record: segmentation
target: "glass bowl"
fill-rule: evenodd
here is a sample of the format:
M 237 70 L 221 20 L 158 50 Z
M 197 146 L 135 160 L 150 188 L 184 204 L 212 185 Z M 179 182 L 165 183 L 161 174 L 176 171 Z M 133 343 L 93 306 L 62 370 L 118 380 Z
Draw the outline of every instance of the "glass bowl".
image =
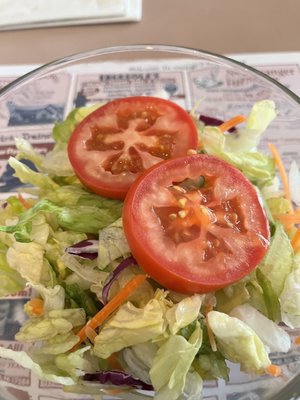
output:
M 63 120 L 73 108 L 110 100 L 114 98 L 137 95 L 155 95 L 159 93 L 168 94 L 169 98 L 189 111 L 193 111 L 226 121 L 237 114 L 248 113 L 256 100 L 273 99 L 278 110 L 278 117 L 267 129 L 260 144 L 260 150 L 267 150 L 267 142 L 273 142 L 279 150 L 285 166 L 288 170 L 292 160 L 300 161 L 300 98 L 276 81 L 251 67 L 217 54 L 193 49 L 161 45 L 137 45 L 100 49 L 67 57 L 50 63 L 34 70 L 4 86 L 0 91 L 0 174 L 1 196 L 15 191 L 21 186 L 7 163 L 8 157 L 16 154 L 14 138 L 25 138 L 43 154 L 53 147 L 51 132 L 54 123 Z M 300 349 L 295 346 L 287 354 L 277 353 L 271 354 L 272 362 L 281 366 L 282 376 L 275 378 L 265 375 L 257 377 L 247 375 L 239 372 L 238 368 L 233 367 L 228 384 L 221 380 L 204 382 L 203 399 L 233 400 L 276 399 L 295 399 L 300 393 Z M 20 368 L 13 362 L 0 359 L 0 399 L 46 399 L 89 399 L 86 395 L 64 393 L 58 385 L 39 380 L 27 370 Z M 24 320 L 22 312 L 23 305 L 28 299 L 29 293 L 24 291 L 9 297 L 10 303 L 9 319 L 16 322 Z M 13 341 L 13 330 L 5 331 L 0 339 L 3 346 L 21 350 L 22 344 Z M 288 330 L 292 339 L 299 335 L 300 331 Z M 139 398 L 128 394 L 127 399 Z M 0 303 L 5 308 L 4 300 L 0 298 Z M 112 399 L 119 397 L 107 396 Z

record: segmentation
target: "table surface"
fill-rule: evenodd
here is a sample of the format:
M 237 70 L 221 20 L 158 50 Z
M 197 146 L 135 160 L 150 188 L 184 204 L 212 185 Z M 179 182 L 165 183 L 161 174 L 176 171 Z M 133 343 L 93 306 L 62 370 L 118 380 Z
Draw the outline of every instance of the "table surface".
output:
M 15 64 L 30 64 L 35 63 L 42 64 L 71 54 L 103 47 L 132 44 L 166 44 L 191 47 L 223 54 L 260 52 L 295 51 L 300 51 L 300 0 L 254 0 L 250 1 L 236 0 L 174 0 L 143 0 L 143 14 L 140 22 L 65 27 L 8 31 L 0 32 L 0 65 Z

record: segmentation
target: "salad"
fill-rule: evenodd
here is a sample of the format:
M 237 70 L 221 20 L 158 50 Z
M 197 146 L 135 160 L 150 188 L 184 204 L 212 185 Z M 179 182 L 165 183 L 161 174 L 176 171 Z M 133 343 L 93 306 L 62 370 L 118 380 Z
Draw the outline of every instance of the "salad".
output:
M 270 155 L 256 150 L 262 135 L 277 114 L 275 104 L 268 99 L 255 103 L 247 116 L 234 116 L 230 121 L 221 121 L 205 116 L 187 112 L 171 101 L 153 97 L 130 97 L 103 104 L 76 109 L 53 128 L 54 149 L 45 155 L 39 155 L 26 140 L 17 140 L 18 156 L 8 160 L 23 185 L 22 192 L 10 195 L 1 205 L 0 217 L 1 283 L 0 296 L 6 296 L 30 286 L 35 294 L 24 306 L 28 319 L 16 335 L 16 340 L 29 344 L 26 352 L 0 347 L 0 355 L 32 370 L 38 377 L 64 385 L 64 391 L 97 395 L 106 394 L 126 396 L 154 394 L 155 399 L 201 399 L 203 381 L 217 378 L 230 379 L 228 361 L 239 364 L 241 370 L 248 373 L 280 375 L 280 368 L 270 362 L 270 352 L 289 352 L 292 341 L 283 327 L 300 328 L 300 228 L 300 174 L 296 164 L 292 163 L 288 178 L 274 144 L 270 144 Z M 282 185 L 276 175 L 276 168 L 280 173 Z

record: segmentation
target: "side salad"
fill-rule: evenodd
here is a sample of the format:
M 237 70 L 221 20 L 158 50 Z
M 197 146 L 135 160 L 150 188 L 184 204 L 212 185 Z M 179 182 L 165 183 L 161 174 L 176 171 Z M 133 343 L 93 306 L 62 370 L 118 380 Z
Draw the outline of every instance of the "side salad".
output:
M 54 149 L 42 156 L 26 140 L 17 140 L 18 155 L 8 160 L 22 184 L 22 192 L 10 195 L 1 205 L 0 216 L 0 297 L 30 287 L 34 290 L 34 296 L 24 307 L 28 319 L 16 335 L 16 340 L 30 344 L 27 352 L 0 347 L 0 357 L 11 359 L 34 372 L 38 377 L 64 385 L 64 391 L 94 395 L 109 394 L 119 396 L 153 394 L 155 399 L 201 399 L 203 380 L 229 379 L 228 361 L 239 364 L 246 373 L 280 375 L 280 368 L 270 362 L 270 352 L 289 352 L 292 341 L 283 326 L 300 329 L 300 207 L 300 172 L 294 161 L 287 176 L 275 146 L 270 143 L 270 155 L 256 150 L 262 135 L 277 114 L 275 104 L 267 99 L 254 104 L 248 116 L 234 116 L 232 120 L 223 121 L 187 112 L 168 100 L 149 97 L 133 97 L 73 110 L 64 121 L 53 127 Z M 282 182 L 276 175 L 277 168 Z

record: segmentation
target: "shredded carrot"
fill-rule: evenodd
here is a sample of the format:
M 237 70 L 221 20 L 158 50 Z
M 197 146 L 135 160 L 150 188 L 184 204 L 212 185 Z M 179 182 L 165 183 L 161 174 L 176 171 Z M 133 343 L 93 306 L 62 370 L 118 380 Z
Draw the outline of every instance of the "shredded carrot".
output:
M 293 248 L 295 253 L 299 251 L 297 250 L 300 250 L 300 228 L 298 228 L 296 232 L 291 241 L 291 244 Z M 299 339 L 299 343 L 300 345 L 300 341 Z
M 79 336 L 79 341 L 76 347 L 85 340 L 87 336 L 86 329 L 88 327 L 94 329 L 101 325 L 119 306 L 123 304 L 133 291 L 144 282 L 148 275 L 137 275 L 128 282 L 102 309 L 76 334 Z
M 269 143 L 268 145 L 270 150 L 272 154 L 276 165 L 280 174 L 282 181 L 284 189 L 286 199 L 290 201 L 291 206 L 291 210 L 293 210 L 290 193 L 289 184 L 286 172 L 284 166 L 277 149 L 276 148 L 273 143 Z
M 97 334 L 94 329 L 90 328 L 88 325 L 86 328 L 86 332 L 87 338 L 92 342 L 90 343 L 94 344 L 95 338 L 97 335 Z
M 25 311 L 30 315 L 38 316 L 44 313 L 44 302 L 42 299 L 38 298 L 32 298 L 32 299 L 28 301 L 25 305 Z
M 296 336 L 294 342 L 295 345 L 300 345 L 300 336 Z
M 267 373 L 272 376 L 276 377 L 280 376 L 282 372 L 281 373 L 281 368 L 278 366 L 274 364 L 270 364 L 266 369 L 266 373 Z
M 20 194 L 18 194 L 18 198 L 22 205 L 27 209 L 31 208 L 32 207 L 30 203 Z
M 121 364 L 118 359 L 117 354 L 118 353 L 112 353 L 107 359 L 107 361 L 112 368 L 113 369 L 117 370 L 122 371 L 124 370 Z
M 218 127 L 223 133 L 233 128 L 237 125 L 246 121 L 248 119 L 243 115 L 238 115 L 224 122 L 220 125 Z

